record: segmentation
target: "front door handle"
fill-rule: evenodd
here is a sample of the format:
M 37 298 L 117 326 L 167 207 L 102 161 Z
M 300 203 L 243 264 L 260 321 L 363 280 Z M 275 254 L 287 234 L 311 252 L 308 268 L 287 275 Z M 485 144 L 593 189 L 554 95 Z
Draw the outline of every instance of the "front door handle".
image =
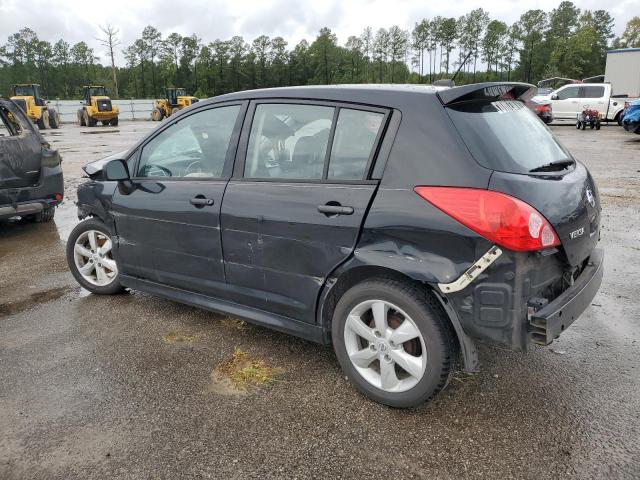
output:
M 213 199 L 205 198 L 202 194 L 197 196 L 190 199 L 190 203 L 198 208 L 202 208 L 205 206 L 210 206 L 214 205 L 214 201 Z
M 354 211 L 353 207 L 347 206 L 343 206 L 336 202 L 330 202 L 324 205 L 319 205 L 317 208 L 319 212 L 324 214 L 328 216 L 345 215 L 352 215 Z

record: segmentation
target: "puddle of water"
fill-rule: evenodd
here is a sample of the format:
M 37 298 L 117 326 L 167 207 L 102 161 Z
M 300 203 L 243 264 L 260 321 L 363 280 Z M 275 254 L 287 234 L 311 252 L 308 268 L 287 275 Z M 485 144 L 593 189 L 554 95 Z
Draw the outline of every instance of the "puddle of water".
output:
M 56 209 L 56 213 L 54 217 L 54 220 L 58 234 L 65 244 L 71 231 L 79 222 L 77 215 L 77 208 L 72 202 L 66 201 Z
M 36 292 L 30 294 L 26 297 L 12 302 L 0 303 L 0 317 L 7 316 L 23 311 L 37 305 L 60 298 L 73 289 L 72 287 L 64 286 Z
M 105 129 L 103 130 L 90 130 L 82 131 L 79 133 L 84 134 L 90 134 L 109 133 L 118 133 L 121 131 L 118 129 L 114 130 L 108 129 L 110 130 Z

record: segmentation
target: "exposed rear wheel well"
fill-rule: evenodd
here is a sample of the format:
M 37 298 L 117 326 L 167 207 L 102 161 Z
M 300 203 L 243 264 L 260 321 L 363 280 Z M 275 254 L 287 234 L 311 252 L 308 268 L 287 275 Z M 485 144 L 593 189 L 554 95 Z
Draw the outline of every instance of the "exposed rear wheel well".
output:
M 322 323 L 326 332 L 331 332 L 331 324 L 336 305 L 343 294 L 355 285 L 364 281 L 376 278 L 383 279 L 393 279 L 404 283 L 411 284 L 426 290 L 428 295 L 434 296 L 435 294 L 428 284 L 416 280 L 395 270 L 383 267 L 375 266 L 362 266 L 353 268 L 342 274 L 337 280 L 334 286 L 326 297 L 322 306 Z M 460 341 L 448 315 L 435 298 L 433 303 L 440 310 L 442 317 L 447 320 L 446 324 L 450 330 L 450 334 L 455 340 L 455 347 L 460 352 Z

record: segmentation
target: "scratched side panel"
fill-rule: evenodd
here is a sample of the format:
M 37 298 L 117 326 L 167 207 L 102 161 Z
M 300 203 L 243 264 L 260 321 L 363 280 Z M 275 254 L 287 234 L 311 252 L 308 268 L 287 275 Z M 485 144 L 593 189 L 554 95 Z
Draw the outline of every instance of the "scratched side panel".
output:
M 222 208 L 221 220 L 225 270 L 229 291 L 234 300 L 278 314 L 315 323 L 315 304 L 319 290 L 330 272 L 350 255 L 354 248 L 367 206 L 376 188 L 375 184 L 359 185 L 332 185 L 322 184 L 231 181 L 227 187 Z M 329 202 L 336 202 L 354 209 L 353 214 L 329 217 L 317 211 L 319 206 Z

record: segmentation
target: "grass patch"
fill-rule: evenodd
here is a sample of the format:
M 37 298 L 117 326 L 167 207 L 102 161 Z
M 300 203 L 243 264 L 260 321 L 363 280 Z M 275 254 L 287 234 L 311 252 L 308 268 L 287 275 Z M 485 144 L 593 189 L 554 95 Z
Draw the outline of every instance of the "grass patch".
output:
M 249 327 L 246 321 L 231 317 L 227 317 L 221 320 L 222 324 L 229 328 L 231 328 L 239 331 L 243 331 L 248 330 Z
M 163 340 L 167 343 L 190 343 L 196 338 L 195 335 L 191 335 L 184 331 L 176 330 L 163 335 Z
M 215 373 L 219 376 L 223 376 L 229 379 L 235 388 L 245 390 L 253 386 L 257 386 L 275 381 L 277 376 L 282 373 L 282 370 L 271 366 L 264 360 L 251 357 L 248 353 L 236 347 L 230 358 L 216 368 Z

